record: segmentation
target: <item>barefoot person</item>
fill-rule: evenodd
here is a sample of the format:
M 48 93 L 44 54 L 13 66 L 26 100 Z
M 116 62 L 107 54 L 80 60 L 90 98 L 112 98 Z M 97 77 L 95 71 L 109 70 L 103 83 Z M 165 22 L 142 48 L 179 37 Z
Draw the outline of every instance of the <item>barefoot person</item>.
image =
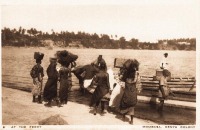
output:
M 95 83 L 97 87 L 96 88 L 92 96 L 91 103 L 90 101 L 90 106 L 96 105 L 95 106 L 94 114 L 95 116 L 97 112 L 97 108 L 100 102 L 103 97 L 104 96 L 108 93 L 109 93 L 110 88 L 109 77 L 108 73 L 105 71 L 106 67 L 106 65 L 102 63 L 102 65 L 101 63 L 99 68 L 100 68 L 99 74 L 98 72 L 94 77 L 93 82 L 94 85 Z
M 52 100 L 56 98 L 57 96 L 57 87 L 58 73 L 56 69 L 57 62 L 56 64 L 57 59 L 55 58 L 50 58 L 50 63 L 47 69 L 47 73 L 48 79 L 45 86 L 44 91 L 44 95 L 43 93 L 44 99 L 45 100 L 49 103 L 45 104 L 45 105 L 49 107 L 51 107 L 51 104 Z
M 168 96 L 170 92 L 170 90 L 167 85 L 167 78 L 170 74 L 170 72 L 168 70 L 164 69 L 163 72 L 163 77 L 162 75 L 159 81 L 159 95 L 158 96 L 160 100 L 160 102 L 159 106 L 158 111 L 161 112 L 163 111 L 164 101 Z
M 123 115 L 124 120 L 126 115 L 130 115 L 131 119 L 130 124 L 133 124 L 134 108 L 137 103 L 137 93 L 136 82 L 138 78 L 138 72 L 139 62 L 136 60 L 127 60 L 124 64 L 120 71 L 120 79 L 124 82 L 125 82 L 124 94 L 123 94 L 120 105 L 120 113 L 123 114 Z
M 36 65 L 34 65 L 30 73 L 31 76 L 33 80 L 33 88 L 32 90 L 33 98 L 32 102 L 36 102 L 35 98 L 36 98 L 37 95 L 38 97 L 38 103 L 42 103 L 41 96 L 42 90 L 43 76 L 44 78 L 43 67 L 41 65 L 41 60 L 43 59 L 44 55 L 44 54 L 39 52 L 35 52 L 34 54 L 34 58 L 36 61 Z

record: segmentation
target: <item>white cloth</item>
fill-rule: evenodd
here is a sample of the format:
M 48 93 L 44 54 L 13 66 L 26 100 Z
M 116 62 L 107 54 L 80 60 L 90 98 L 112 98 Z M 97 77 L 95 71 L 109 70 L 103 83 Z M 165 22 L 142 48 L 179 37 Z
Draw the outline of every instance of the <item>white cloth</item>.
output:
M 56 67 L 56 71 L 57 69 L 58 73 L 61 68 L 62 67 L 61 64 L 57 64 Z
M 117 84 L 113 90 L 110 97 L 109 106 L 114 107 L 119 107 L 121 101 L 124 91 L 124 90 L 120 84 L 122 83 L 117 83 Z
M 84 80 L 84 86 L 83 84 L 84 88 L 87 88 L 91 85 L 93 78 L 92 79 L 88 79 Z
M 119 79 L 115 78 L 113 70 L 111 68 L 107 70 L 107 72 L 109 75 L 110 88 L 112 91 L 111 95 L 110 96 L 109 106 L 114 107 L 119 107 L 121 99 L 123 95 L 123 91 L 124 93 L 123 87 L 125 87 L 125 83 L 124 82 L 120 82 Z M 115 88 L 113 88 L 114 83 L 116 83 L 116 84 Z
M 42 82 L 38 81 L 38 78 L 35 78 L 35 81 L 37 82 L 33 83 L 32 93 L 31 91 L 31 93 L 35 96 L 41 95 L 42 91 Z
M 116 84 L 116 81 L 114 77 L 114 73 L 112 69 L 110 67 L 107 71 L 107 72 L 109 75 L 109 77 L 110 89 L 113 90 L 113 86 L 115 82 Z
M 164 69 L 168 69 L 168 65 L 167 58 L 165 56 L 160 63 L 160 68 Z

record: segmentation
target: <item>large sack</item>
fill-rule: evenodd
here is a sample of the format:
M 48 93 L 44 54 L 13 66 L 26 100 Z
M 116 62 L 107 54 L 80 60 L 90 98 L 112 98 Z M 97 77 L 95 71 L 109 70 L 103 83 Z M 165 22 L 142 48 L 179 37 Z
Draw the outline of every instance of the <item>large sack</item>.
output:
M 118 82 L 117 84 L 113 90 L 110 96 L 109 106 L 114 107 L 119 107 L 120 105 L 121 100 L 124 92 L 124 90 Z
M 77 60 L 78 57 L 79 56 L 65 50 L 62 51 L 57 51 L 56 54 L 58 61 L 61 65 L 68 65 L 73 62 Z

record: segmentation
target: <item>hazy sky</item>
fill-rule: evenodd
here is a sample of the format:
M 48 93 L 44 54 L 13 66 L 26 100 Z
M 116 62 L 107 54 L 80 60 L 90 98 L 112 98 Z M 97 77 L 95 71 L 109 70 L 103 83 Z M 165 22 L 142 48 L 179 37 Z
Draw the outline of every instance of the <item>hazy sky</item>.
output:
M 129 4 L 128 1 L 121 4 L 112 2 L 110 3 L 104 1 L 101 3 L 79 2 L 74 2 L 70 3 L 56 2 L 57 3 L 51 2 L 45 4 L 41 2 L 21 3 L 14 4 L 10 2 L 5 3 L 1 4 L 1 23 L 2 23 L 1 27 L 18 28 L 21 26 L 26 29 L 33 27 L 38 30 L 50 32 L 52 28 L 55 32 L 66 31 L 74 31 L 75 33 L 78 31 L 83 31 L 88 33 L 92 33 L 114 35 L 118 35 L 118 37 L 124 36 L 128 41 L 132 38 L 136 38 L 140 41 L 148 41 L 155 42 L 159 39 L 187 38 L 196 38 L 197 34 L 197 27 L 198 11 L 197 0 L 152 0 L 139 0 L 141 1 L 132 0 Z

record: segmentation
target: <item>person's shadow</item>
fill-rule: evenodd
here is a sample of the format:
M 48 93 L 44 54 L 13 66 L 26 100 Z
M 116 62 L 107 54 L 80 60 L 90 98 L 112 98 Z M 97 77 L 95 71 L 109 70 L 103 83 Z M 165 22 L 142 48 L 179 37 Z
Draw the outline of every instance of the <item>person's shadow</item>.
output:
M 107 113 L 104 109 L 103 113 L 99 108 L 98 106 L 97 110 L 96 115 L 99 114 L 99 115 L 104 116 L 105 116 L 106 112 Z M 94 115 L 95 109 L 92 107 L 90 107 L 90 109 L 89 113 L 93 114 L 94 116 L 95 114 Z
M 45 107 L 49 107 L 49 108 L 57 106 L 58 107 L 62 107 L 66 104 L 58 105 L 58 104 L 56 100 L 52 100 L 51 105 L 48 105 L 48 103 L 46 101 L 44 105 Z
M 115 118 L 116 118 L 123 121 L 124 122 L 129 122 L 129 118 L 125 116 L 125 119 L 122 114 L 116 114 Z

